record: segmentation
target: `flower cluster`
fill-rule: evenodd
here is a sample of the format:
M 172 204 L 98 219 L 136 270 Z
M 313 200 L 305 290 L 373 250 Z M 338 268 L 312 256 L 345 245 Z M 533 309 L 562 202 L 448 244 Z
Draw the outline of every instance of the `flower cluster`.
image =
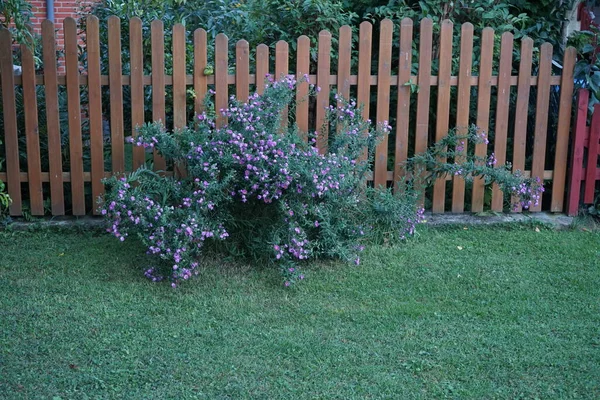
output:
M 394 230 L 394 237 L 403 240 L 414 233 L 416 224 L 423 218 L 415 196 L 388 196 L 388 190 L 367 189 L 366 180 L 370 167 L 370 158 L 379 138 L 391 130 L 387 123 L 374 127 L 369 121 L 364 121 L 355 102 L 338 99 L 338 106 L 327 110 L 331 127 L 327 154 L 322 154 L 314 145 L 320 141 L 319 133 L 313 133 L 311 141 L 305 142 L 295 126 L 282 122 L 282 110 L 287 106 L 293 111 L 295 81 L 291 75 L 277 81 L 270 80 L 263 95 L 254 94 L 244 103 L 231 99 L 229 107 L 221 112 L 227 123 L 217 129 L 216 116 L 206 113 L 198 115 L 192 126 L 173 135 L 166 132 L 160 124 L 143 125 L 133 143 L 138 146 L 155 149 L 171 163 L 185 166 L 185 178 L 177 179 L 159 175 L 144 167 L 121 179 L 109 178 L 102 213 L 111 220 L 110 232 L 121 241 L 135 233 L 147 247 L 147 253 L 164 261 L 144 272 L 149 279 L 157 282 L 167 276 L 174 286 L 198 273 L 205 243 L 228 242 L 221 247 L 237 255 L 243 255 L 279 265 L 286 286 L 303 279 L 302 264 L 315 257 L 335 257 L 359 264 L 364 239 L 378 229 L 365 229 L 364 226 L 386 225 Z M 384 192 L 386 212 L 380 206 L 380 192 Z
M 541 197 L 545 189 L 539 177 L 535 177 L 534 179 L 525 180 L 517 185 L 511 187 L 510 193 L 519 200 L 513 206 L 513 211 L 517 211 L 519 205 L 526 210 L 532 207 L 537 207 L 540 203 Z

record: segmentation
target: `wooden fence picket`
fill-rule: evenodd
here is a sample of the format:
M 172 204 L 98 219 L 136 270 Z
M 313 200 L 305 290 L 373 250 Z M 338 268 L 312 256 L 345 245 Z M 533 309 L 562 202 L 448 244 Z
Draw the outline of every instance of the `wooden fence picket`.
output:
M 556 145 L 552 189 L 552 195 L 550 211 L 555 212 L 559 212 L 563 211 L 565 194 L 567 165 L 567 157 L 569 142 L 569 131 L 571 124 L 571 115 L 573 99 L 574 85 L 574 78 L 573 76 L 577 53 L 575 48 L 571 47 L 565 50 L 563 61 L 563 72 L 561 78 L 557 136 L 556 134 Z
M 187 96 L 186 81 L 186 32 L 185 27 L 181 24 L 176 24 L 173 28 L 172 43 L 173 74 L 172 78 L 173 84 L 173 124 L 176 129 L 185 127 L 187 110 L 186 101 Z
M 315 112 L 316 116 L 316 130 L 318 133 L 317 142 L 317 146 L 321 154 L 326 154 L 328 147 L 328 136 L 327 109 L 329 106 L 329 97 L 330 83 L 329 85 L 330 69 L 331 35 L 328 31 L 321 31 L 319 34 L 317 67 L 317 91 L 316 108 Z
M 82 216 L 86 214 L 84 190 L 83 151 L 81 120 L 81 113 L 79 79 L 80 75 L 79 71 L 77 33 L 77 22 L 72 18 L 65 18 L 63 23 L 64 27 L 66 72 L 66 77 L 68 113 L 70 174 L 70 179 L 72 202 L 72 211 L 73 215 Z
M 469 120 L 471 89 L 470 81 L 472 73 L 473 45 L 473 25 L 469 23 L 464 23 L 461 28 L 460 62 L 459 69 L 458 83 L 456 127 L 457 134 L 462 136 L 467 135 L 469 128 Z M 465 178 L 461 175 L 456 175 L 453 180 L 452 213 L 460 213 L 464 212 L 465 188 Z M 456 158 L 457 162 L 462 163 L 466 161 L 467 150 L 469 145 L 468 140 L 465 139 L 463 143 L 459 143 L 456 153 L 462 155 Z
M 485 28 L 482 32 L 480 62 L 479 66 L 477 110 L 476 119 L 476 125 L 480 134 L 484 134 L 487 139 L 489 136 L 489 127 L 492 78 L 492 71 L 494 47 L 494 30 L 490 28 Z M 482 212 L 484 208 L 485 185 L 483 177 L 476 177 L 473 182 L 471 205 L 471 212 Z M 475 156 L 481 159 L 485 158 L 487 153 L 487 145 L 485 141 L 475 146 Z
M 513 35 L 509 32 L 504 32 L 501 39 L 500 56 L 500 61 L 498 81 L 498 89 L 495 120 L 496 120 L 496 126 L 494 138 L 494 155 L 496 162 L 496 167 L 502 167 L 506 161 L 506 156 L 508 129 L 511 73 L 512 67 Z M 497 212 L 502 212 L 504 204 L 504 195 L 500 189 L 498 183 L 493 185 L 491 210 Z
M 145 102 L 143 76 L 144 73 L 143 62 L 142 20 L 136 17 L 130 20 L 129 32 L 130 40 L 130 80 L 131 116 L 132 130 L 131 135 L 134 140 L 138 135 L 137 128 L 141 126 L 145 123 Z M 143 147 L 134 146 L 132 152 L 132 169 L 136 171 L 145 161 L 145 151 Z
M 239 101 L 246 102 L 249 96 L 249 43 L 245 40 L 241 40 L 236 43 L 236 96 Z
M 208 64 L 207 59 L 207 32 L 203 29 L 199 28 L 194 31 L 194 67 L 193 76 L 194 98 L 194 109 L 196 114 L 201 114 L 204 110 L 204 100 L 207 93 L 207 75 L 205 74 L 205 70 Z
M 444 20 L 441 25 L 440 41 L 439 48 L 439 57 L 438 80 L 437 85 L 438 91 L 436 121 L 436 142 L 442 140 L 448 133 L 451 90 L 450 85 L 451 71 L 452 67 L 453 23 L 449 20 Z M 432 212 L 437 213 L 443 213 L 445 208 L 446 177 L 440 177 L 435 182 L 433 188 L 433 195 Z M 440 157 L 439 162 L 446 162 L 446 158 Z
M 265 44 L 261 44 L 257 46 L 256 53 L 256 90 L 258 94 L 263 94 L 267 77 L 269 74 L 269 48 Z
M 289 73 L 289 46 L 287 42 L 281 40 L 276 43 L 275 50 L 275 79 L 279 80 L 286 77 Z M 287 131 L 288 119 L 288 108 L 289 107 L 285 106 L 282 111 L 281 116 L 281 133 L 285 133 Z
M 173 74 L 172 78 L 173 94 L 173 127 L 176 131 L 185 128 L 187 123 L 187 100 L 186 77 L 186 32 L 185 27 L 181 24 L 175 24 L 173 28 L 172 43 L 172 50 Z M 183 178 L 187 176 L 185 165 L 182 163 L 176 163 L 173 168 L 175 176 Z
M 25 119 L 25 128 L 27 152 L 27 171 L 29 190 L 30 211 L 32 215 L 37 216 L 44 215 L 42 176 L 42 172 L 39 133 L 38 107 L 36 91 L 35 68 L 35 63 L 32 49 L 27 44 L 21 44 L 20 48 L 21 54 L 23 95 Z
M 590 129 L 589 130 L 588 149 L 585 178 L 584 203 L 590 204 L 594 202 L 596 177 L 596 173 L 598 161 L 600 134 L 600 104 L 596 103 L 594 106 Z
M 528 111 L 530 92 L 530 83 L 532 64 L 533 40 L 529 38 L 523 38 L 521 45 L 521 56 L 519 70 L 519 76 L 517 94 L 517 99 L 515 113 L 515 121 L 513 145 L 513 155 L 512 166 L 514 171 L 525 171 L 526 148 Z M 521 207 L 514 197 L 510 202 L 518 205 L 513 210 L 520 213 Z
M 88 107 L 90 138 L 91 176 L 92 195 L 93 199 L 92 211 L 95 216 L 99 213 L 99 205 L 95 203 L 100 199 L 104 192 L 104 186 L 101 181 L 104 177 L 104 154 L 103 131 L 102 108 L 101 67 L 100 51 L 99 28 L 99 21 L 97 17 L 93 16 L 88 16 L 86 23 L 86 48 L 88 55 L 88 68 L 87 72 L 88 84 Z
M 338 64 L 336 93 L 339 97 L 337 103 L 337 107 L 341 106 L 343 100 L 348 101 L 350 100 L 350 83 L 351 67 L 352 45 L 352 30 L 350 26 L 344 25 L 339 30 Z M 337 132 L 341 131 L 342 127 L 342 123 L 338 120 L 337 127 Z
M 428 143 L 429 119 L 431 76 L 433 29 L 433 23 L 431 19 L 426 18 L 421 21 L 420 26 L 419 66 L 418 75 L 418 86 L 416 118 L 415 141 L 414 154 L 424 153 L 427 149 Z M 421 183 L 417 182 L 417 190 L 422 189 Z
M 49 172 L 51 208 L 52 215 L 65 215 L 65 210 L 64 197 L 61 137 L 59 114 L 58 93 L 58 79 L 56 53 L 56 45 L 54 25 L 51 21 L 45 20 L 42 24 L 42 43 L 43 51 L 44 81 L 48 145 Z
M 296 76 L 298 81 L 303 80 L 297 84 L 296 103 L 296 122 L 301 135 L 303 136 L 304 140 L 307 140 L 309 128 L 309 101 L 308 97 L 309 89 L 309 84 L 308 79 L 305 79 L 304 76 L 308 77 L 310 70 L 310 39 L 306 36 L 303 35 L 298 38 L 297 43 L 297 59 Z
M 408 147 L 410 120 L 410 108 L 411 88 L 412 82 L 411 78 L 412 56 L 412 38 L 413 24 L 412 20 L 408 18 L 404 18 L 401 22 L 400 33 L 398 79 L 398 93 L 396 127 L 396 132 L 394 166 L 393 175 L 395 192 L 399 190 L 400 179 L 404 176 L 403 163 L 408 159 Z
M 159 121 L 164 125 L 166 122 L 166 110 L 165 99 L 166 95 L 165 82 L 165 66 L 164 43 L 164 26 L 162 21 L 158 20 L 154 20 L 151 24 L 151 44 L 152 84 L 152 115 L 153 121 Z M 166 171 L 166 160 L 154 149 L 154 169 L 158 171 Z
M 544 172 L 546 153 L 546 140 L 549 114 L 548 110 L 550 95 L 550 83 L 552 63 L 552 45 L 548 43 L 544 43 L 540 49 L 540 64 L 538 77 L 537 94 L 535 125 L 536 125 L 534 140 L 532 168 L 531 173 L 531 177 L 538 177 L 543 184 L 544 178 Z M 531 204 L 530 211 L 541 211 L 541 199 L 539 205 Z
M 110 16 L 108 22 L 108 54 L 109 76 L 110 108 L 111 155 L 112 161 L 112 172 L 125 173 L 124 134 L 123 107 L 122 69 L 121 48 L 121 28 L 120 19 L 115 16 Z
M 360 23 L 359 40 L 358 71 L 357 82 L 357 102 L 360 107 L 362 107 L 362 116 L 364 120 L 369 119 L 370 103 L 370 89 L 372 45 L 372 24 L 366 21 Z M 363 156 L 366 160 L 366 152 Z
M 12 214 L 20 214 L 22 210 L 21 197 L 18 135 L 16 102 L 14 86 L 15 88 L 13 69 L 12 52 L 11 48 L 12 40 L 10 33 L 7 29 L 2 28 L 0 31 L 0 75 L 2 90 L 2 102 L 4 113 L 4 138 L 6 150 L 6 166 L 8 179 L 7 186 L 8 193 L 12 200 L 9 211 Z
M 584 169 L 583 171 L 585 141 L 589 136 L 589 130 L 587 124 L 589 97 L 589 91 L 585 89 L 580 89 L 577 94 L 575 116 L 573 123 L 573 139 L 571 149 L 571 161 L 569 175 L 569 187 L 567 195 L 568 199 L 567 210 L 567 214 L 571 216 L 577 215 L 579 208 L 581 187 L 581 183 L 584 177 Z
M 339 30 L 338 68 L 337 77 L 337 89 L 336 91 L 343 99 L 350 100 L 350 88 L 351 84 L 350 82 L 351 68 L 352 46 L 352 28 L 347 25 L 343 25 Z
M 215 43 L 215 97 L 215 111 L 217 116 L 216 127 L 221 127 L 226 124 L 227 120 L 221 111 L 228 108 L 229 95 L 228 88 L 228 78 L 229 74 L 228 69 L 228 37 L 221 33 L 217 35 Z
M 377 97 L 376 124 L 389 124 L 390 94 L 391 68 L 393 28 L 392 20 L 386 19 L 380 23 L 378 76 L 377 87 Z M 388 137 L 386 134 L 376 148 L 374 167 L 374 185 L 385 187 L 387 183 Z

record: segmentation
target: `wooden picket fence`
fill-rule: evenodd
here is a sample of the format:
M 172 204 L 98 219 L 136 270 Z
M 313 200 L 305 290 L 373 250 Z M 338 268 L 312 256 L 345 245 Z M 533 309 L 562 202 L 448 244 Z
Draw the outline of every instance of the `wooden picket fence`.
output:
M 592 115 L 590 125 L 587 125 L 589 99 L 590 95 L 588 90 L 580 89 L 577 95 L 577 107 L 573 129 L 573 141 L 571 149 L 571 160 L 569 176 L 569 182 L 567 214 L 571 216 L 577 215 L 579 211 L 581 203 L 586 204 L 592 204 L 595 200 L 595 194 L 596 182 L 600 180 L 600 168 L 598 168 L 598 157 L 600 153 L 600 104 L 595 104 Z
M 269 69 L 270 49 L 264 44 L 255 48 L 255 64 L 251 72 L 249 44 L 244 39 L 236 43 L 236 60 L 228 60 L 228 38 L 221 33 L 216 37 L 213 61 L 207 58 L 207 32 L 201 28 L 193 31 L 194 54 L 186 54 L 187 33 L 184 26 L 176 25 L 172 32 L 173 74 L 165 75 L 164 23 L 155 20 L 151 25 L 151 75 L 144 75 L 141 19 L 133 18 L 129 24 L 130 74 L 124 76 L 121 55 L 120 19 L 111 16 L 108 22 L 108 60 L 100 60 L 99 20 L 92 16 L 86 22 L 87 71 L 78 62 L 78 41 L 76 21 L 67 17 L 64 22 L 66 74 L 57 74 L 55 31 L 52 21 L 42 23 L 43 75 L 36 74 L 32 54 L 26 46 L 21 46 L 22 75 L 14 77 L 10 34 L 7 30 L 0 31 L 0 67 L 6 150 L 6 173 L 0 173 L 13 200 L 10 215 L 21 215 L 23 200 L 28 200 L 31 215 L 44 214 L 43 186 L 48 184 L 51 215 L 65 215 L 65 184 L 70 184 L 72 215 L 96 213 L 94 205 L 85 200 L 84 185 L 90 185 L 94 200 L 103 194 L 102 178 L 126 171 L 124 137 L 137 132 L 124 132 L 123 110 L 130 107 L 133 126 L 144 123 L 144 87 L 152 87 L 152 118 L 165 121 L 165 89 L 172 86 L 174 127 L 186 126 L 186 90 L 192 87 L 195 93 L 195 111 L 202 111 L 202 100 L 210 87 L 215 89 L 215 109 L 226 108 L 232 84 L 239 99 L 247 99 L 251 84 L 262 93 L 265 74 L 302 76 L 311 72 L 310 39 L 304 35 L 297 39 L 296 66 L 289 66 L 289 43 L 281 41 L 276 44 L 274 70 Z M 328 135 L 321 128 L 332 89 L 346 98 L 353 92 L 364 107 L 363 116 L 367 119 L 373 106 L 377 122 L 388 121 L 394 115 L 397 122 L 393 128 L 395 148 L 388 151 L 388 138 L 377 146 L 373 178 L 375 185 L 386 185 L 402 176 L 401 164 L 412 152 L 422 152 L 454 127 L 465 130 L 473 120 L 482 131 L 487 131 L 492 117 L 495 122 L 493 149 L 499 165 L 511 160 L 514 170 L 525 170 L 526 157 L 532 156 L 532 167 L 524 173 L 552 181 L 551 211 L 563 211 L 573 87 L 573 70 L 576 54 L 573 48 L 566 49 L 561 76 L 552 74 L 552 45 L 545 43 L 539 49 L 539 74 L 532 75 L 534 46 L 531 39 L 522 39 L 519 73 L 513 76 L 513 34 L 505 33 L 501 36 L 498 74 L 493 71 L 495 36 L 491 28 L 482 29 L 480 55 L 473 52 L 474 28 L 469 22 L 461 26 L 460 50 L 453 51 L 453 23 L 445 20 L 441 25 L 438 75 L 432 75 L 433 21 L 425 18 L 419 23 L 418 75 L 411 75 L 413 51 L 413 20 L 403 19 L 399 27 L 399 63 L 392 67 L 394 25 L 390 20 L 381 21 L 377 61 L 372 60 L 373 26 L 365 21 L 359 26 L 358 61 L 353 64 L 352 29 L 344 25 L 339 33 L 338 66 L 334 74 L 331 70 L 332 34 L 323 30 L 319 35 L 315 74 L 297 87 L 296 121 L 301 131 L 309 131 L 309 119 L 322 136 Z M 461 177 L 450 177 L 437 181 L 432 194 L 434 212 L 445 212 L 446 182 L 452 181 L 452 212 L 465 212 L 465 180 Z M 545 166 L 550 94 L 557 86 L 561 89 L 554 168 L 546 171 Z M 49 170 L 41 171 L 35 86 L 43 86 L 45 91 Z M 61 85 L 67 85 L 70 166 L 63 169 L 57 89 Z M 105 171 L 104 161 L 102 91 L 107 86 L 110 93 L 109 117 L 111 137 L 111 170 Z M 535 140 L 532 155 L 525 154 L 530 90 L 535 85 L 537 89 Z M 80 90 L 87 86 L 90 146 L 82 142 Z M 479 212 L 484 208 L 484 181 L 476 180 L 473 184 L 470 211 Z M 20 85 L 24 93 L 25 126 L 17 126 L 15 88 Z M 309 104 L 304 100 L 310 84 L 320 86 L 313 120 L 309 118 Z M 22 172 L 19 165 L 19 135 L 26 136 L 27 170 Z M 491 204 L 492 211 L 503 211 L 503 193 L 494 186 Z M 515 86 L 517 95 L 513 126 L 509 127 L 510 95 Z M 132 167 L 136 168 L 145 161 L 143 149 L 134 149 Z M 431 101 L 437 101 L 435 126 L 429 126 Z M 91 153 L 91 167 L 84 171 L 82 157 L 84 149 Z M 457 101 L 456 126 L 450 126 L 450 106 Z M 477 94 L 476 116 L 469 113 L 473 88 Z M 512 131 L 513 159 L 507 160 L 508 132 Z M 459 56 L 460 64 L 457 76 L 452 76 L 452 59 Z M 475 150 L 477 155 L 486 157 L 488 146 L 479 143 Z M 130 86 L 131 103 L 124 104 L 123 86 Z M 157 169 L 165 169 L 165 161 L 156 155 L 153 161 Z M 411 95 L 416 97 L 416 120 L 411 118 Z M 214 64 L 214 75 L 205 76 L 204 71 L 208 64 Z M 101 75 L 101 63 L 108 63 L 109 75 Z M 473 72 L 473 57 L 479 57 L 477 76 Z M 186 58 L 194 61 L 193 71 L 186 70 Z M 26 183 L 29 199 L 22 198 L 22 185 Z M 491 104 L 493 87 L 497 93 L 497 104 Z M 373 86 L 376 92 L 376 103 L 370 103 Z M 391 104 L 392 90 L 397 93 L 397 102 Z M 393 171 L 387 167 L 390 155 L 393 159 Z M 412 93 L 411 84 L 418 85 L 418 93 Z M 228 70 L 233 63 L 236 69 L 233 75 Z M 432 88 L 437 88 L 437 100 L 432 95 Z M 409 130 L 415 135 L 409 143 Z

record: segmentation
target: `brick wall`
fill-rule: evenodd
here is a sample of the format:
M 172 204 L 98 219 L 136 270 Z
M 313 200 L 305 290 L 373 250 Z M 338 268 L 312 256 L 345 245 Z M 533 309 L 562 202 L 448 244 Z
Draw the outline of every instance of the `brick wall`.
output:
M 77 12 L 80 8 L 80 3 L 77 1 L 62 1 L 55 1 L 54 6 L 55 25 L 57 30 L 57 47 L 61 49 L 64 45 L 64 37 L 62 32 L 63 24 L 63 20 L 67 17 L 72 17 L 76 18 Z M 31 2 L 33 15 L 32 22 L 35 32 L 39 34 L 41 30 L 41 22 L 47 18 L 46 0 L 33 0 Z
M 57 50 L 62 51 L 64 48 L 63 22 L 65 18 L 70 17 L 77 18 L 77 11 L 81 9 L 82 5 L 87 6 L 94 3 L 94 1 L 77 0 L 67 1 L 56 0 L 54 3 L 54 20 L 55 24 L 57 41 Z M 46 0 L 31 0 L 33 17 L 31 22 L 36 34 L 40 34 L 42 21 L 43 21 L 47 18 Z M 59 59 L 59 72 L 64 72 L 64 60 Z

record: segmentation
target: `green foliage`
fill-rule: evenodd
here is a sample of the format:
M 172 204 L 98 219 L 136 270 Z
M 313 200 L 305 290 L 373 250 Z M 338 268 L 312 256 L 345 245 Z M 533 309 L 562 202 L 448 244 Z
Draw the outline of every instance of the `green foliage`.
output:
M 393 0 L 375 2 L 366 7 L 364 17 L 375 22 L 388 17 L 398 25 L 403 18 L 408 17 L 416 21 L 426 18 L 432 19 L 434 24 L 434 34 L 439 31 L 442 21 L 449 18 L 454 24 L 454 49 L 459 49 L 461 25 L 466 22 L 473 24 L 476 32 L 486 27 L 494 28 L 498 42 L 503 32 L 512 32 L 517 40 L 527 36 L 533 39 L 536 46 L 540 45 L 544 42 L 550 42 L 559 56 L 563 47 L 562 38 L 563 23 L 566 19 L 566 13 L 570 9 L 572 1 L 565 1 L 559 2 L 552 0 L 533 1 L 529 0 L 514 1 L 496 0 L 459 0 L 455 1 L 439 0 Z M 480 36 L 475 34 L 474 52 L 479 55 L 480 49 Z M 519 60 L 519 49 L 515 48 L 515 59 Z M 438 43 L 434 43 L 434 54 L 437 54 Z
M 22 0 L 0 0 L 0 27 L 2 27 L 10 30 L 14 41 L 18 43 L 30 43 L 33 41 L 33 37 L 28 27 L 32 14 L 31 9 L 31 5 L 28 1 Z
M 244 1 L 230 0 L 213 0 L 161 1 L 141 2 L 137 0 L 114 1 L 110 0 L 103 0 L 88 8 L 80 10 L 82 14 L 90 12 L 100 19 L 101 37 L 106 37 L 107 29 L 107 18 L 113 14 L 121 18 L 124 43 L 128 43 L 128 34 L 129 18 L 138 17 L 143 20 L 145 56 L 149 61 L 150 55 L 150 23 L 157 19 L 163 20 L 165 32 L 170 32 L 175 24 L 183 23 L 189 32 L 201 27 L 208 32 L 209 60 L 214 50 L 212 45 L 217 34 L 224 33 L 228 36 L 230 47 L 230 59 L 235 59 L 235 43 L 242 39 L 247 40 L 252 48 L 262 43 L 272 47 L 280 40 L 288 41 L 294 50 L 296 39 L 301 35 L 307 35 L 312 41 L 313 58 L 316 59 L 316 45 L 319 32 L 324 29 L 334 33 L 344 24 L 352 25 L 356 21 L 358 16 L 350 10 L 344 8 L 341 1 L 306 0 L 294 2 L 282 2 L 274 0 L 263 1 L 253 0 Z M 172 38 L 168 33 L 165 37 L 165 49 L 171 48 Z M 125 63 L 129 60 L 125 45 L 123 55 Z M 171 60 L 166 58 L 167 69 L 171 68 Z M 102 52 L 107 55 L 105 47 Z M 188 38 L 189 46 L 192 38 Z
M 5 186 L 4 182 L 0 179 L 0 225 L 5 218 L 9 207 L 12 201 L 9 195 L 5 191 Z M 0 156 L 0 172 L 3 168 L 4 159 Z M 2 140 L 0 140 L 0 145 L 2 145 Z
M 592 111 L 595 104 L 600 103 L 600 52 L 598 46 L 598 37 L 600 32 L 597 27 L 592 26 L 589 31 L 576 32 L 569 37 L 568 44 L 576 48 L 578 52 L 578 60 L 575 66 L 574 77 L 577 87 L 589 89 L 590 93 L 589 110 Z
M 4 215 L 5 215 L 12 201 L 10 197 L 6 192 L 5 194 L 5 186 L 4 182 L 0 179 L 0 220 L 2 220 Z

